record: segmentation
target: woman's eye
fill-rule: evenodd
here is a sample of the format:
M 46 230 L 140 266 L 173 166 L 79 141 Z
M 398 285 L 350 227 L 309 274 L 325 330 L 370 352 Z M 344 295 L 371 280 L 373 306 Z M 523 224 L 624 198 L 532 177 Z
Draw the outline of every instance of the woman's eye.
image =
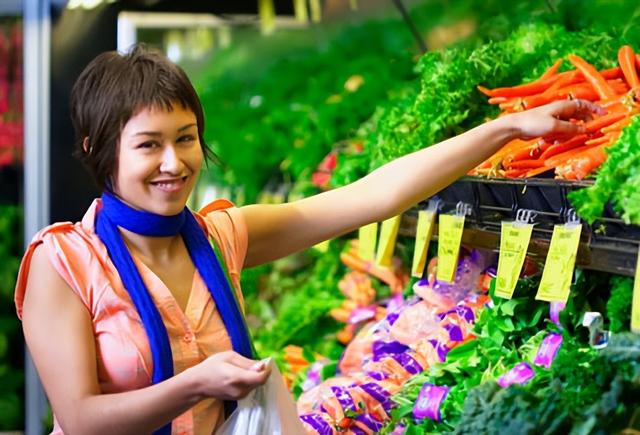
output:
M 149 142 L 144 142 L 138 145 L 138 148 L 149 149 L 154 147 L 158 144 L 157 143 L 152 141 L 147 141 Z
M 178 142 L 191 142 L 195 140 L 195 137 L 192 135 L 185 135 L 180 137 L 179 136 Z

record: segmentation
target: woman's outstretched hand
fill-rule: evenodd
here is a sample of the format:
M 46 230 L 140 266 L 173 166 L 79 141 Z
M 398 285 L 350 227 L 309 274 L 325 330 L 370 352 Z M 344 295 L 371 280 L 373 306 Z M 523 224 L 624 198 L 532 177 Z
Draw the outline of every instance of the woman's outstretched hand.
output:
M 504 117 L 505 122 L 509 122 L 515 133 L 519 137 L 525 139 L 539 137 L 558 137 L 575 135 L 586 132 L 583 124 L 570 122 L 571 119 L 588 121 L 594 113 L 601 115 L 605 113 L 604 109 L 591 102 L 584 100 L 575 99 L 571 100 L 559 101 L 525 111 L 509 115 Z

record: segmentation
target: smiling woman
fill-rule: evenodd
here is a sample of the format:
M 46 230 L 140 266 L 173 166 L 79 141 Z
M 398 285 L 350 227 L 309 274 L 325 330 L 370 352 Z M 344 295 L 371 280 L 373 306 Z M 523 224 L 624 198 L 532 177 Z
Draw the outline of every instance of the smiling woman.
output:
M 514 138 L 574 134 L 583 128 L 567 119 L 585 119 L 595 108 L 590 102 L 564 101 L 499 118 L 441 143 L 397 159 L 350 185 L 291 203 L 276 205 L 253 205 L 237 208 L 225 200 L 219 200 L 194 213 L 185 205 L 208 151 L 203 140 L 204 120 L 199 99 L 184 72 L 161 55 L 137 46 L 130 54 L 107 52 L 94 59 L 79 77 L 72 92 L 72 117 L 77 136 L 76 154 L 86 165 L 104 193 L 95 200 L 80 223 L 57 223 L 39 231 L 25 253 L 16 286 L 15 301 L 28 346 L 55 413 L 55 433 L 169 433 L 180 434 L 213 433 L 238 400 L 265 383 L 270 374 L 269 366 L 255 359 L 241 307 L 240 273 L 242 268 L 274 260 L 375 221 L 380 221 L 398 214 L 451 183 Z
M 199 139 L 196 118 L 192 111 L 174 103 L 171 112 L 163 109 L 148 108 L 142 109 L 129 120 L 123 129 L 120 137 L 118 151 L 118 165 L 115 169 L 112 189 L 124 201 L 137 208 L 168 216 L 177 214 L 181 212 L 194 185 L 203 161 L 203 153 Z

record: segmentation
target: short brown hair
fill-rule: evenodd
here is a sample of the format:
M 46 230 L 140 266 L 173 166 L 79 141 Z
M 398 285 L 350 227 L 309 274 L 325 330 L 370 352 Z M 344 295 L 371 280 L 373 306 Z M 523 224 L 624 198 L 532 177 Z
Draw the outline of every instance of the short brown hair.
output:
M 204 142 L 204 115 L 200 100 L 185 72 L 159 52 L 150 49 L 139 43 L 124 55 L 115 51 L 104 52 L 92 60 L 82 72 L 73 87 L 71 94 L 71 116 L 76 135 L 76 143 L 75 154 L 87 167 L 100 189 L 104 189 L 115 168 L 117 147 L 122 130 L 129 119 L 142 109 L 152 107 L 170 111 L 176 102 L 193 112 L 196 117 L 200 143 L 207 158 L 216 158 Z M 84 139 L 88 137 L 89 147 L 85 150 Z

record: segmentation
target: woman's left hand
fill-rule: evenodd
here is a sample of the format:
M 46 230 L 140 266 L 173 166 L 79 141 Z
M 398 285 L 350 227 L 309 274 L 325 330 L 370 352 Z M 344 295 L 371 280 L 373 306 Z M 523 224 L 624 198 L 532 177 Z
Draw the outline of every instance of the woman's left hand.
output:
M 601 107 L 591 102 L 584 100 L 577 99 L 571 100 L 559 101 L 525 111 L 505 116 L 502 120 L 509 123 L 510 127 L 513 128 L 516 136 L 524 139 L 528 138 L 543 137 L 552 137 L 576 135 L 585 132 L 584 125 L 570 122 L 569 119 L 585 120 L 589 120 L 593 114 L 597 114 L 601 115 L 607 113 Z

